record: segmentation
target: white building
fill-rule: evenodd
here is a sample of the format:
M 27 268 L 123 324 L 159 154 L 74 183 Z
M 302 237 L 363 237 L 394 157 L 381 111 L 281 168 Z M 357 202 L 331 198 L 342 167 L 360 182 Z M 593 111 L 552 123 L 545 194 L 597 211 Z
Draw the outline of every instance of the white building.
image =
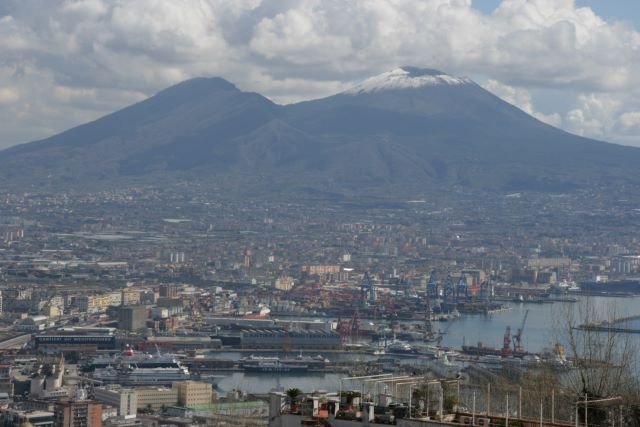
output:
M 282 276 L 280 277 L 279 277 L 275 280 L 274 287 L 279 290 L 287 291 L 293 288 L 295 284 L 294 279 L 288 276 Z
M 38 315 L 34 316 L 31 316 L 21 320 L 14 328 L 19 331 L 30 332 L 35 332 L 44 330 L 49 324 L 49 316 Z
M 114 407 L 118 411 L 117 415 L 121 417 L 136 416 L 138 404 L 136 390 L 129 388 L 122 388 L 117 386 L 115 387 L 98 387 L 94 389 L 94 398 L 103 403 Z

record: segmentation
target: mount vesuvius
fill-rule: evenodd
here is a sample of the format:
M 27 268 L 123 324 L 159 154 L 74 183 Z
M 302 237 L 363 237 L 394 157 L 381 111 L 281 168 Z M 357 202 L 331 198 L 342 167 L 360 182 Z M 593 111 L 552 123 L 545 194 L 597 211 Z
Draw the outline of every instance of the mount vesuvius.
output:
M 561 191 L 587 187 L 607 187 L 639 183 L 640 149 L 601 142 L 572 135 L 543 123 L 497 97 L 469 79 L 454 77 L 436 70 L 402 67 L 369 79 L 347 91 L 326 98 L 289 105 L 277 105 L 259 94 L 244 92 L 221 78 L 198 78 L 179 83 L 142 102 L 48 138 L 0 151 L 0 177 L 5 188 L 40 189 L 94 189 L 136 184 L 159 184 L 189 180 L 223 186 L 230 191 L 299 191 L 316 190 L 340 193 L 358 191 L 398 191 L 413 194 L 425 190 L 461 186 L 485 190 L 512 191 L 520 190 Z

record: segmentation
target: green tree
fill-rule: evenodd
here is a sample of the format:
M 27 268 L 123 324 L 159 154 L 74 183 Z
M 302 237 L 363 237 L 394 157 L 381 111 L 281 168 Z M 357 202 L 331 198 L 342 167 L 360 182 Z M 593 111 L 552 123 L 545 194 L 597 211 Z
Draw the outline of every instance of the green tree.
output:
M 291 388 L 286 391 L 286 394 L 290 404 L 298 403 L 297 402 L 298 398 L 302 392 L 301 391 L 300 389 L 296 388 Z

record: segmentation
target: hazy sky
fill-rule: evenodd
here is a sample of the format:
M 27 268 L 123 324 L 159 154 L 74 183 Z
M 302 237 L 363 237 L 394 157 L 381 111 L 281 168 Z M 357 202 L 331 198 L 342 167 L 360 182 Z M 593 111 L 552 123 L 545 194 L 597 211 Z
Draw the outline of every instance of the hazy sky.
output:
M 367 77 L 405 64 L 439 69 L 451 74 L 468 76 L 503 98 L 547 122 L 582 135 L 622 143 L 640 145 L 640 0 L 367 0 L 0 0 L 0 147 L 38 139 L 85 122 L 142 99 L 167 86 L 194 76 L 222 76 L 244 90 L 254 90 L 282 103 L 325 96 L 345 89 Z

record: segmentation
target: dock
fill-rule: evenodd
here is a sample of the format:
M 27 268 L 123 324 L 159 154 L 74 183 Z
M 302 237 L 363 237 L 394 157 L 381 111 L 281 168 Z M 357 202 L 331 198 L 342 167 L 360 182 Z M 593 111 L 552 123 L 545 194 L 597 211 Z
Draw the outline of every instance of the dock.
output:
M 604 321 L 596 323 L 585 324 L 578 326 L 579 330 L 593 331 L 612 332 L 623 333 L 636 334 L 640 334 L 640 328 L 632 328 L 616 326 L 617 325 L 636 320 L 640 320 L 640 315 L 635 315 L 633 316 L 629 316 L 622 318 L 616 319 L 610 322 L 608 321 Z

